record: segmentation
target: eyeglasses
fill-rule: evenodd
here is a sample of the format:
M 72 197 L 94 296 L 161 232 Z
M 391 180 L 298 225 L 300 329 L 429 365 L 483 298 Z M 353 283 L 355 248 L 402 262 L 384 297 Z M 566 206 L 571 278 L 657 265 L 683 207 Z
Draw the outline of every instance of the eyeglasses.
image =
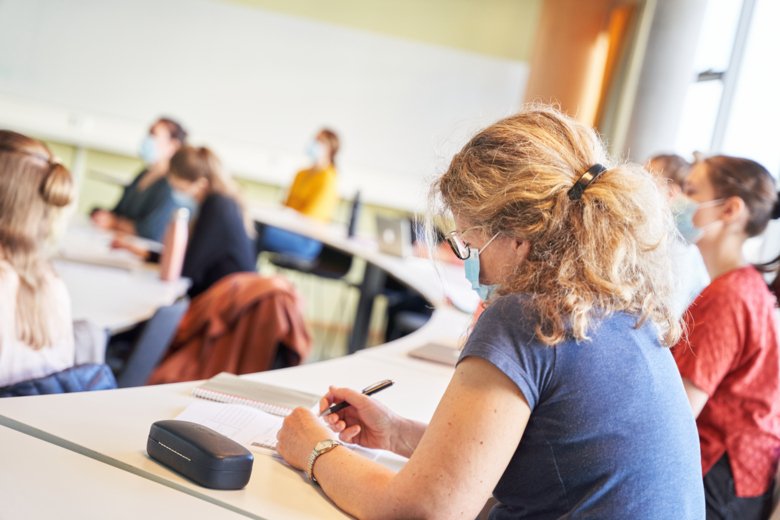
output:
M 468 259 L 470 257 L 472 248 L 470 243 L 463 240 L 462 235 L 474 229 L 477 229 L 481 226 L 476 226 L 467 229 L 461 232 L 454 230 L 446 234 L 445 237 L 453 252 L 459 259 L 464 260 Z M 500 233 L 495 233 L 482 248 L 478 249 L 478 253 L 484 251 Z

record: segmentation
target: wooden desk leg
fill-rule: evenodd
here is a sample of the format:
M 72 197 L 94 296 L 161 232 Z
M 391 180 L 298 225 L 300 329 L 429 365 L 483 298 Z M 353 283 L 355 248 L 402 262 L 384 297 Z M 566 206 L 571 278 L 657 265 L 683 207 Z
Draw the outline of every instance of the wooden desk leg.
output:
M 386 274 L 382 269 L 367 261 L 365 268 L 363 279 L 360 285 L 360 294 L 357 306 L 353 325 L 349 340 L 348 349 L 348 353 L 352 354 L 366 346 L 374 300 L 377 295 L 381 294 L 386 278 Z

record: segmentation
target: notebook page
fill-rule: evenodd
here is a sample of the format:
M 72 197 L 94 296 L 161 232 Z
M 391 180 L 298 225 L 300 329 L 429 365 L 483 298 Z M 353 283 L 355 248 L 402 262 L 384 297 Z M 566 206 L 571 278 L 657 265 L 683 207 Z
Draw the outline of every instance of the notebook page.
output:
M 194 401 L 175 419 L 188 421 L 206 426 L 249 448 L 257 445 L 273 449 L 276 445 L 276 435 L 282 424 L 283 418 L 248 406 L 237 404 L 229 404 L 207 401 Z
M 282 424 L 283 418 L 249 406 L 197 400 L 193 402 L 175 419 L 189 421 L 206 426 L 226 436 L 252 450 L 258 447 L 271 449 L 275 449 L 277 441 L 276 435 Z M 407 459 L 398 455 L 382 450 L 371 449 L 353 444 L 345 444 L 348 448 L 364 457 L 377 462 L 394 471 L 399 471 Z

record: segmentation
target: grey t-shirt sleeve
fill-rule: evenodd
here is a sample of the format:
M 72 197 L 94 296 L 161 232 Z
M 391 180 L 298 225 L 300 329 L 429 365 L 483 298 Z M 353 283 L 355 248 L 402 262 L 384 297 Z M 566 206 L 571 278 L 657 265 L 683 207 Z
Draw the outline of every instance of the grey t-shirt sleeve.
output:
M 482 358 L 492 364 L 508 377 L 521 390 L 532 411 L 536 407 L 551 379 L 555 361 L 555 349 L 541 344 L 535 340 L 534 325 L 523 308 L 523 299 L 517 296 L 505 296 L 490 305 L 480 317 L 461 354 L 459 362 L 470 356 Z

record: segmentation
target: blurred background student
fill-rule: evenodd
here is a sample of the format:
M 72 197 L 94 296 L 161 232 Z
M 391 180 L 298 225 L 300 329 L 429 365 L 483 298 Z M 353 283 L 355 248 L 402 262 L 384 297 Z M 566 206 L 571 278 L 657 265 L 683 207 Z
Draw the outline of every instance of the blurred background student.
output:
M 74 365 L 75 351 L 70 301 L 65 285 L 55 272 L 46 253 L 59 209 L 69 204 L 75 195 L 73 180 L 69 171 L 55 159 L 47 147 L 40 142 L 15 132 L 0 130 L 0 387 L 45 376 Z
M 676 316 L 681 316 L 710 280 L 709 275 L 694 240 L 695 232 L 690 224 L 692 206 L 688 204 L 683 192 L 685 180 L 691 169 L 691 163 L 679 155 L 673 154 L 661 154 L 651 157 L 646 164 L 646 168 L 661 179 L 672 206 L 680 236 L 670 244 L 673 274 L 675 278 L 673 290 L 672 308 Z
M 685 182 L 685 192 L 688 197 L 690 226 L 712 281 L 692 304 L 685 316 L 687 332 L 673 350 L 698 427 L 708 518 L 729 518 L 752 519 L 767 518 L 772 504 L 772 489 L 780 452 L 780 367 L 777 326 L 774 315 L 777 302 L 759 271 L 745 260 L 742 249 L 746 239 L 760 234 L 766 229 L 777 200 L 774 178 L 764 167 L 752 160 L 725 156 L 714 156 L 696 163 Z
M 253 225 L 238 194 L 238 190 L 233 180 L 224 170 L 217 156 L 209 148 L 184 146 L 170 160 L 168 180 L 177 197 L 187 206 L 194 208 L 192 231 L 187 245 L 182 274 L 191 280 L 192 284 L 188 292 L 190 297 L 196 297 L 222 278 L 233 273 L 256 271 L 256 257 L 252 240 Z M 140 248 L 131 242 L 120 237 L 115 240 L 114 245 L 128 249 L 148 260 L 159 260 L 159 255 Z
M 119 201 L 113 210 L 97 209 L 92 214 L 92 221 L 101 228 L 133 234 L 161 242 L 166 227 L 177 207 L 182 206 L 182 201 L 177 201 L 166 176 L 171 158 L 186 142 L 187 132 L 178 121 L 167 118 L 160 118 L 150 128 L 140 147 L 140 155 L 146 166 L 125 189 Z
M 331 220 L 337 207 L 339 199 L 337 183 L 336 157 L 340 147 L 340 140 L 332 129 L 322 128 L 307 148 L 307 154 L 312 162 L 311 166 L 297 173 L 290 188 L 284 205 L 310 218 L 326 222 Z M 258 231 L 257 250 L 288 254 L 304 260 L 310 260 L 317 256 L 322 248 L 322 244 L 315 240 L 284 230 L 270 226 L 266 226 Z

